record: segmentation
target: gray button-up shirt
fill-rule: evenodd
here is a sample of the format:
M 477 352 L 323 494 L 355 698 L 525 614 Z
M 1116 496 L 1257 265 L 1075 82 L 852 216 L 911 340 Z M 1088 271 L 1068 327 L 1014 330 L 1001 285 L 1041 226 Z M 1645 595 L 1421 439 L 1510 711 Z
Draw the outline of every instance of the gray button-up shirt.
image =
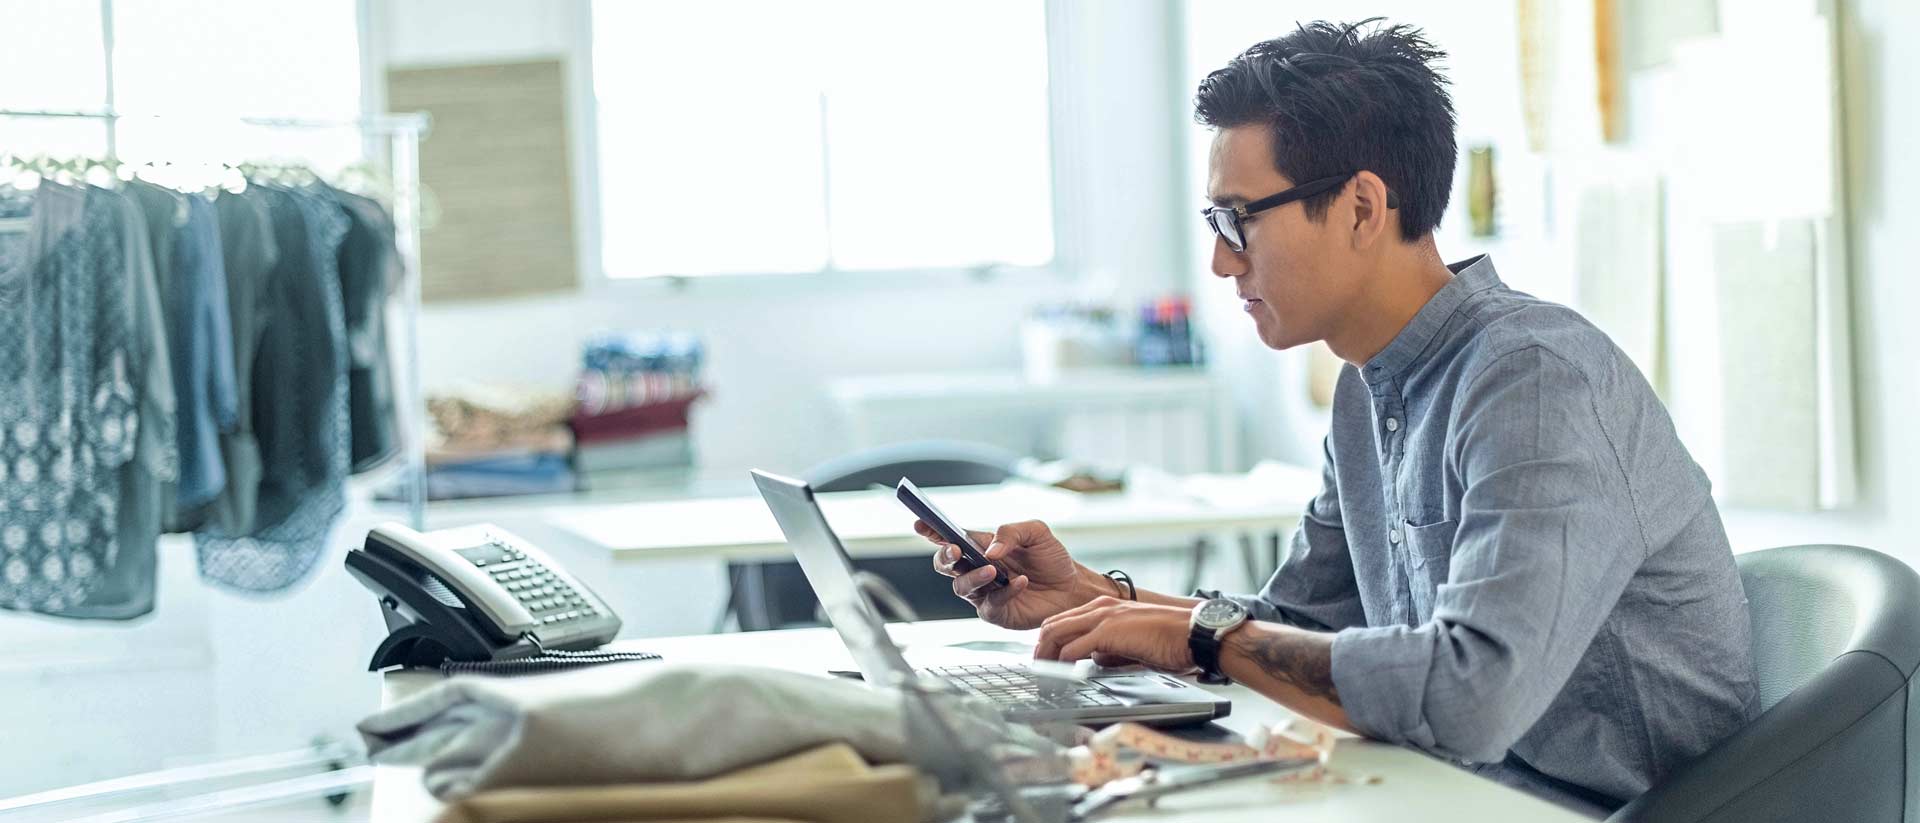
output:
M 1682 445 L 1660 400 L 1631 362 L 1605 335 L 1573 311 L 1505 288 L 1485 256 L 1451 266 L 1456 276 L 1363 369 L 1344 368 L 1336 390 L 1321 493 L 1311 502 L 1286 559 L 1258 597 L 1237 597 L 1257 618 L 1335 632 L 1331 673 L 1342 705 L 1355 726 L 1371 736 L 1444 756 L 1496 779 L 1589 811 L 1617 807 L 1744 724 L 1756 709 L 1746 600 L 1706 477 Z

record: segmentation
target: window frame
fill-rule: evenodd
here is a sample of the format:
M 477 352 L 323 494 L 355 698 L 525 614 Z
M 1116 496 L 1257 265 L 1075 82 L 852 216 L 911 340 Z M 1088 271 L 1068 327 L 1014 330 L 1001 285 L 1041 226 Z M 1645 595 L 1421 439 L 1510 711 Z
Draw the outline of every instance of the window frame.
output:
M 587 295 L 653 295 L 683 292 L 693 288 L 759 294 L 774 290 L 816 291 L 840 288 L 915 288 L 931 285 L 989 281 L 999 277 L 1031 277 L 1071 270 L 1077 251 L 1066 247 L 1063 184 L 1070 177 L 1062 174 L 1060 81 L 1056 73 L 1061 70 L 1059 34 L 1051 10 L 1045 17 L 1044 29 L 1049 73 L 1047 88 L 1047 148 L 1050 200 L 1048 227 L 1052 240 L 1052 257 L 1036 265 L 989 263 L 975 265 L 895 268 L 844 268 L 830 259 L 825 267 L 807 270 L 616 276 L 608 272 L 603 261 L 603 219 L 599 169 L 597 100 L 594 86 L 592 2 L 578 2 L 576 19 L 571 29 L 567 61 L 576 225 L 576 258 L 581 271 L 579 291 Z

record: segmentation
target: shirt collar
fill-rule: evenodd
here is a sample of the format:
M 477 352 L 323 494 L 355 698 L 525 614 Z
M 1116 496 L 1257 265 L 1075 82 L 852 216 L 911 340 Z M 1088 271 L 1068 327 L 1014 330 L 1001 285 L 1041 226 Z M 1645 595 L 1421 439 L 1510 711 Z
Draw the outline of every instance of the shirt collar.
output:
M 1502 285 L 1490 257 L 1483 254 L 1447 266 L 1454 276 L 1443 288 L 1432 297 L 1385 348 L 1367 362 L 1361 373 L 1366 382 L 1373 384 L 1394 378 L 1418 361 L 1461 304 L 1470 296 L 1486 289 Z

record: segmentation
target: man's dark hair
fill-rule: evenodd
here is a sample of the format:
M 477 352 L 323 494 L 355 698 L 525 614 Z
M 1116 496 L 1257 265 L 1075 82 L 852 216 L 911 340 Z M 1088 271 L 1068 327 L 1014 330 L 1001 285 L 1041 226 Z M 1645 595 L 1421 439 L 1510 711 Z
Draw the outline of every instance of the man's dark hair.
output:
M 1437 227 L 1449 198 L 1456 156 L 1455 117 L 1447 85 L 1434 66 L 1446 57 L 1418 28 L 1402 25 L 1373 26 L 1380 17 L 1355 23 L 1337 24 L 1322 21 L 1304 24 L 1291 34 L 1254 45 L 1200 82 L 1195 100 L 1197 122 L 1222 129 L 1262 123 L 1270 128 L 1276 169 L 1296 184 L 1359 170 L 1373 171 L 1399 197 L 1402 238 L 1412 242 Z M 1340 188 L 1304 200 L 1309 218 L 1321 221 Z M 1269 192 L 1247 192 L 1249 197 L 1264 197 Z

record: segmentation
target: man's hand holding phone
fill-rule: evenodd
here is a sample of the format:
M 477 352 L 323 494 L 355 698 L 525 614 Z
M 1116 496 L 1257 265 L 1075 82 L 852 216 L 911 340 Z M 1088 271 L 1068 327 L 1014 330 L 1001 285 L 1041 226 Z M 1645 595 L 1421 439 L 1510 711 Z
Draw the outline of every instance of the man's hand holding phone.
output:
M 1074 561 L 1064 546 L 1040 520 L 1003 525 L 993 532 L 967 531 L 967 536 L 978 546 L 985 546 L 984 556 L 993 565 L 983 568 L 970 567 L 959 550 L 924 521 L 915 523 L 915 531 L 938 547 L 932 561 L 937 572 L 953 579 L 953 592 L 973 604 L 981 619 L 1010 629 L 1035 629 L 1047 618 L 1084 604 L 1099 596 L 1116 594 L 1117 589 L 1109 579 Z M 995 566 L 1004 571 L 1010 582 L 1004 587 L 995 585 Z

